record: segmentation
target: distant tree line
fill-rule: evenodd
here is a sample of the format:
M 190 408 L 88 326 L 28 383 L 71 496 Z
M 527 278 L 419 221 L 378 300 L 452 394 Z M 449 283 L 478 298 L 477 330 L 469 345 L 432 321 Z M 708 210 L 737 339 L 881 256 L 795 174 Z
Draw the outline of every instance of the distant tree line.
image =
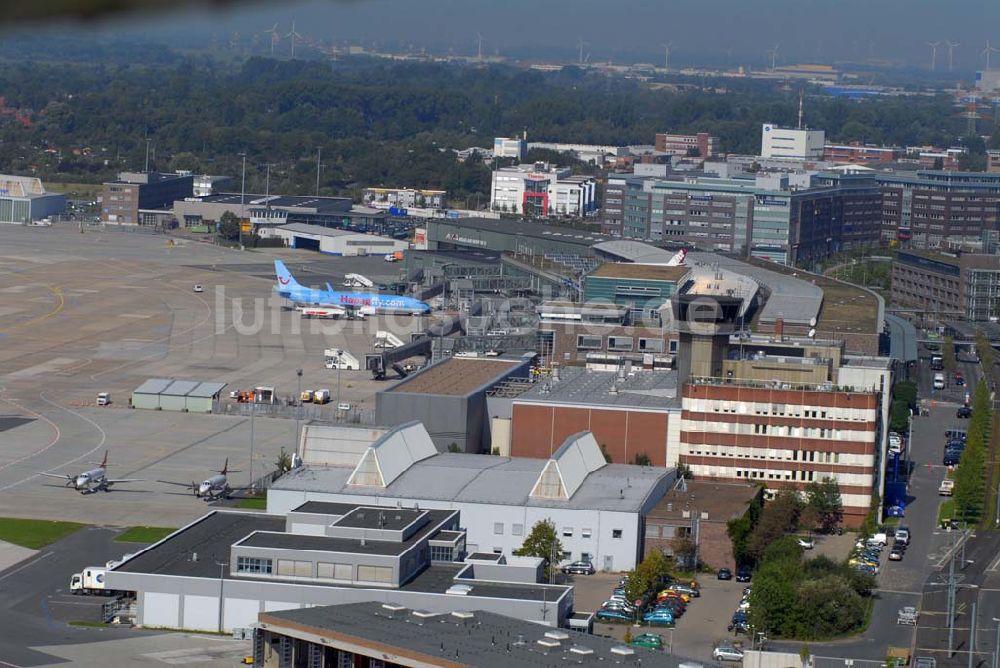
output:
M 130 65 L 100 49 L 91 61 L 56 48 L 46 59 L 9 61 L 0 71 L 0 83 L 7 109 L 32 109 L 30 127 L 8 114 L 0 114 L 0 155 L 6 170 L 66 181 L 99 182 L 121 169 L 142 169 L 149 139 L 152 167 L 241 176 L 241 152 L 246 150 L 248 191 L 263 191 L 267 164 L 271 164 L 270 190 L 310 195 L 315 190 L 317 146 L 322 148 L 321 192 L 328 194 L 357 194 L 362 186 L 408 186 L 447 189 L 459 202 L 489 193 L 490 168 L 475 158 L 460 164 L 450 149 L 492 145 L 493 137 L 528 134 L 529 141 L 651 145 L 656 132 L 709 132 L 719 137 L 723 151 L 757 153 L 762 122 L 795 123 L 798 94 L 763 82 L 733 82 L 725 94 L 704 90 L 671 90 L 569 68 L 552 74 L 501 66 L 483 67 L 348 59 L 335 62 L 275 60 L 258 56 L 229 64 L 150 49 L 147 58 Z M 824 128 L 831 140 L 875 143 L 952 145 L 961 140 L 964 124 L 947 96 L 850 101 L 807 90 L 806 119 L 810 127 Z M 971 138 L 970 145 L 980 157 L 986 146 L 981 138 Z M 531 158 L 557 159 L 548 151 L 537 151 Z M 584 166 L 567 157 L 560 161 L 579 170 Z M 0 47 L 0 55 L 14 55 Z

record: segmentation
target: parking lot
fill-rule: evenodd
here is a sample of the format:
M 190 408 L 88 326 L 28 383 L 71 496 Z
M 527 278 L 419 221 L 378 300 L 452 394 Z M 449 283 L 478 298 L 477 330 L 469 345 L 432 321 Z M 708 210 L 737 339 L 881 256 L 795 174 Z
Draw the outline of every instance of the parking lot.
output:
M 363 362 L 377 330 L 388 329 L 404 340 L 426 323 L 409 316 L 358 321 L 305 321 L 272 297 L 273 259 L 280 256 L 307 284 L 340 283 L 344 273 L 389 272 L 378 258 L 334 258 L 282 249 L 243 253 L 198 242 L 172 242 L 165 236 L 131 232 L 7 226 L 0 255 L 0 416 L 0 457 L 0 514 L 79 521 L 120 526 L 134 524 L 181 526 L 205 511 L 205 503 L 156 481 L 201 481 L 228 458 L 235 486 L 248 484 L 251 468 L 257 477 L 272 469 L 281 448 L 294 449 L 297 425 L 287 409 L 281 418 L 241 415 L 206 415 L 128 409 L 130 393 L 149 377 L 227 382 L 225 392 L 271 385 L 282 400 L 296 396 L 299 387 L 296 369 L 303 369 L 302 389 L 330 388 L 333 401 L 310 412 L 323 419 L 335 419 L 337 398 L 352 405 L 352 417 L 371 416 L 376 392 L 396 381 L 374 381 L 367 371 L 337 371 L 324 368 L 324 349 L 346 348 Z M 140 483 L 116 486 L 111 493 L 81 496 L 38 473 L 72 474 L 93 467 L 108 449 L 111 477 L 141 478 Z M 111 407 L 95 407 L 97 392 L 111 393 Z M 204 287 L 203 294 L 192 291 L 196 282 Z M 251 427 L 253 431 L 253 462 L 251 467 Z
M 623 639 L 626 631 L 631 628 L 633 634 L 648 632 L 661 634 L 666 642 L 672 644 L 674 653 L 692 658 L 710 661 L 712 647 L 720 640 L 735 636 L 726 630 L 733 613 L 739 603 L 743 589 L 748 584 L 731 581 L 719 581 L 714 574 L 702 574 L 697 578 L 701 589 L 701 596 L 690 601 L 685 612 L 677 621 L 675 629 L 644 626 L 638 627 L 625 624 L 611 624 L 595 621 L 593 633 Z M 569 576 L 567 582 L 574 586 L 574 608 L 579 611 L 596 611 L 608 599 L 620 578 L 620 574 L 597 573 L 590 576 L 583 575 Z

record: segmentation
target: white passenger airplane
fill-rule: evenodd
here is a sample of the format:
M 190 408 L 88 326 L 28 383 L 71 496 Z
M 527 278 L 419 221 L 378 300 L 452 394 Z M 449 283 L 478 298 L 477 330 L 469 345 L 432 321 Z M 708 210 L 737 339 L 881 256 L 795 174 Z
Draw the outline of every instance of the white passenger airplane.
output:
M 211 501 L 224 498 L 228 498 L 229 494 L 235 490 L 228 485 L 227 474 L 240 471 L 228 471 L 228 458 L 226 458 L 223 469 L 199 483 L 194 482 L 188 483 L 184 483 L 160 480 L 159 482 L 176 486 L 185 487 L 191 490 L 196 497 Z M 241 490 L 247 488 L 235 488 Z
M 687 252 L 685 249 L 682 249 L 677 253 L 667 262 L 665 266 L 682 266 L 684 263 L 686 258 Z
M 39 475 L 66 480 L 65 487 L 72 487 L 84 494 L 100 491 L 109 492 L 112 485 L 122 483 L 142 482 L 142 479 L 113 479 L 107 477 L 107 465 L 108 452 L 106 451 L 103 459 L 98 468 L 73 475 L 42 472 Z

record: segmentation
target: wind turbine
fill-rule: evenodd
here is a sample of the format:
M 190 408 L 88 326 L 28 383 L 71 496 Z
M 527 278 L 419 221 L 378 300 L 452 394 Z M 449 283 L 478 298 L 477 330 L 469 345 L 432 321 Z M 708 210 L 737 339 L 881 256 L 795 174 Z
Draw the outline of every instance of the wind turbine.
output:
M 295 22 L 293 20 L 291 31 L 285 36 L 290 38 L 291 45 L 290 54 L 291 59 L 294 59 L 295 43 L 297 39 L 301 39 L 301 35 L 296 32 L 295 26 Z
M 774 47 L 766 52 L 769 56 L 771 61 L 771 69 L 772 73 L 776 68 L 776 63 L 779 53 L 780 44 L 775 44 Z
M 673 47 L 673 42 L 669 42 L 661 45 L 665 51 L 665 65 L 664 69 L 669 71 L 669 59 L 671 51 Z
M 960 45 L 960 43 L 953 43 L 949 41 L 945 41 L 948 48 L 948 68 L 950 72 L 953 68 L 953 55 L 954 49 Z
M 581 35 L 578 39 L 578 49 L 579 53 L 578 58 L 578 64 L 582 65 L 584 62 L 584 48 L 589 45 L 583 39 Z
M 926 42 L 925 44 L 931 47 L 932 51 L 931 70 L 934 71 L 936 70 L 936 53 L 938 46 L 942 43 L 939 41 L 937 42 Z
M 482 61 L 482 57 L 483 37 L 481 33 L 477 33 L 477 41 L 478 45 L 477 56 L 477 60 L 481 62 Z
M 989 41 L 987 39 L 985 49 L 981 53 L 981 55 L 985 55 L 986 65 L 987 72 L 990 68 L 990 53 L 1000 50 L 996 48 L 991 46 Z
M 278 34 L 278 23 L 275 23 L 270 29 L 263 31 L 263 34 L 270 34 L 270 54 L 273 58 L 276 46 L 280 43 L 281 38 Z

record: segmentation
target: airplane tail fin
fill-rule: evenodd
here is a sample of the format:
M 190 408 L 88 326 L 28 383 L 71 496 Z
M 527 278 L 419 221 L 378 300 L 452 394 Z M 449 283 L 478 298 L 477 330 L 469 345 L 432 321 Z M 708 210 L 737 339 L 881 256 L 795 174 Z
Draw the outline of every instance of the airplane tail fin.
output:
M 299 285 L 290 272 L 281 260 L 275 260 L 274 262 L 276 275 L 279 285 L 283 287 L 286 286 L 295 286 Z
M 224 464 L 223 469 L 219 472 L 222 476 L 227 474 L 228 466 L 228 458 L 226 458 Z
M 102 461 L 99 468 L 106 469 L 107 467 L 108 451 L 106 450 Z

